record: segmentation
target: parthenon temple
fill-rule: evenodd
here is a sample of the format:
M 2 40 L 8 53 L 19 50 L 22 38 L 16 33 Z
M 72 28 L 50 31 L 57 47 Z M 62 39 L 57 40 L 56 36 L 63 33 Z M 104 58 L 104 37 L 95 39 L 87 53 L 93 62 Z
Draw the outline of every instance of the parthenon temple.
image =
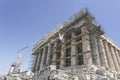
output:
M 120 78 L 120 49 L 110 38 L 106 36 L 104 31 L 100 25 L 93 23 L 95 22 L 95 18 L 93 15 L 92 16 L 88 10 L 81 10 L 81 11 L 77 13 L 72 17 L 64 22 L 63 24 L 59 25 L 59 27 L 53 31 L 36 43 L 33 49 L 34 62 L 33 65 L 32 70 L 35 74 L 36 73 L 45 69 L 46 69 L 47 66 L 52 65 L 56 65 L 56 68 L 59 69 L 64 70 L 67 74 L 76 76 L 80 79 L 78 80 L 119 80 Z

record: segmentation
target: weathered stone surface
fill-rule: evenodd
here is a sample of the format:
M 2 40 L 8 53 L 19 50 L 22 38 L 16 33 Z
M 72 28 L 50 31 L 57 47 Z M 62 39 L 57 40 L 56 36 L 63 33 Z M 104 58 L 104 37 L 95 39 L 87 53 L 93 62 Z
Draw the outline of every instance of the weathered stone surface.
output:
M 1 80 L 32 80 L 32 78 L 34 74 L 30 71 L 24 71 L 26 72 L 22 72 L 18 74 L 10 74 L 1 78 L 0 79 Z
M 115 74 L 109 71 L 106 71 L 104 67 L 100 67 L 93 65 L 89 66 L 89 69 L 88 67 L 85 71 L 85 68 L 82 72 L 81 70 L 79 74 L 79 72 L 76 74 L 70 75 L 72 74 L 67 74 L 65 71 L 61 70 L 57 70 L 54 65 L 52 65 L 48 67 L 49 68 L 45 70 L 40 72 L 37 72 L 36 75 L 35 74 L 32 80 L 120 80 L 119 77 L 120 75 L 119 74 Z
M 40 56 L 42 57 L 42 60 L 38 58 L 37 60 L 41 60 L 42 63 L 39 64 L 42 66 L 37 65 L 33 65 L 33 72 L 35 72 L 34 78 L 32 79 L 37 80 L 41 80 L 48 79 L 48 78 L 52 80 L 61 80 L 58 78 L 62 78 L 60 79 L 63 80 L 62 73 L 65 77 L 65 74 L 72 78 L 73 80 L 73 76 L 79 77 L 78 78 L 78 80 L 119 80 L 120 78 L 120 74 L 119 76 L 120 70 L 120 58 L 119 60 L 120 55 L 118 53 L 120 52 L 120 48 L 118 48 L 114 42 L 105 35 L 103 29 L 102 31 L 101 27 L 93 23 L 94 22 L 94 18 L 86 9 L 84 12 L 84 10 L 79 13 L 70 21 L 66 21 L 59 29 L 55 30 L 55 32 L 51 32 L 54 34 L 50 34 L 46 37 L 41 40 L 41 42 L 36 45 L 37 46 L 33 48 L 33 52 L 37 52 L 45 47 L 49 45 L 50 46 L 49 49 L 46 54 L 50 54 L 45 58 L 44 56 Z M 44 69 L 46 68 L 46 64 L 50 65 L 56 65 L 58 69 L 60 69 L 64 71 L 64 72 L 55 69 L 55 66 L 49 67 L 51 69 Z M 45 64 L 43 63 L 45 59 L 51 61 L 47 61 L 47 63 Z M 40 53 L 43 54 L 46 56 L 45 53 L 45 51 L 44 51 Z M 35 67 L 40 68 L 39 70 L 36 70 Z M 60 34 L 65 34 L 62 36 L 62 40 Z M 58 55 L 61 58 L 57 59 Z M 57 46 L 61 46 L 62 47 L 57 47 Z M 58 45 L 58 41 L 60 41 L 59 43 Z M 60 55 L 57 54 L 60 53 Z M 35 64 L 37 63 L 36 61 Z

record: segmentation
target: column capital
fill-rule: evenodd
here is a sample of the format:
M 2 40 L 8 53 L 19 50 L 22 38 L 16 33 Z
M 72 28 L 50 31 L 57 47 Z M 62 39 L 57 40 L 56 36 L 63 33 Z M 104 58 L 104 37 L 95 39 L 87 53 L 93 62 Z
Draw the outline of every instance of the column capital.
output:
M 104 39 L 102 40 L 104 43 L 108 43 L 107 40 Z
M 56 41 L 55 39 L 51 39 L 49 43 L 52 44 Z
M 48 44 L 47 42 L 47 46 L 51 46 L 51 45 L 50 41 Z

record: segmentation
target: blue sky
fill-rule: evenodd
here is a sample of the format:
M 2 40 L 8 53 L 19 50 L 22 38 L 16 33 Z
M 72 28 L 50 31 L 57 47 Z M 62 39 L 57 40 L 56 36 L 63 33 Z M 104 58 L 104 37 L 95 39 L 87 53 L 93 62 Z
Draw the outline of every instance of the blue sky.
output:
M 120 31 L 119 27 L 120 27 L 120 5 L 120 0 L 0 0 L 0 76 L 1 74 L 5 74 L 8 72 L 10 65 L 12 62 L 17 60 L 17 51 L 26 46 L 30 46 L 30 47 L 22 52 L 24 54 L 23 55 L 31 50 L 32 46 L 46 34 L 53 30 L 54 29 L 60 24 L 62 23 L 70 17 L 81 9 L 87 7 L 89 10 L 96 18 L 97 23 L 101 25 L 108 36 L 114 40 L 119 46 L 120 44 L 120 36 L 119 38 Z M 30 59 L 26 59 L 22 65 L 23 69 L 28 69 L 28 67 Z

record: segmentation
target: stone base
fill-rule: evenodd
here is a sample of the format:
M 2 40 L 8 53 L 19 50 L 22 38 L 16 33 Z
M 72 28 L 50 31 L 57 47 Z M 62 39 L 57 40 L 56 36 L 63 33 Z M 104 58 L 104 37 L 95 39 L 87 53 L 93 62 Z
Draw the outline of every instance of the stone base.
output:
M 85 74 L 77 76 L 79 80 L 120 80 L 120 79 L 108 77 L 96 74 Z
M 116 72 L 114 72 L 111 70 L 107 70 L 103 67 L 92 65 L 90 66 L 85 67 L 87 68 L 78 69 L 74 69 L 70 75 L 73 76 L 77 76 L 78 78 L 78 80 L 120 80 L 120 74 Z
M 74 69 L 69 69 L 71 68 L 67 69 L 61 70 L 64 75 L 59 75 L 58 73 L 59 73 L 59 70 L 55 70 L 58 72 L 57 74 L 58 74 L 57 77 L 55 78 L 60 77 L 66 75 L 64 74 L 68 75 L 68 78 L 66 79 L 54 79 L 57 80 L 120 80 L 120 74 L 116 72 L 114 72 L 111 70 L 107 70 L 103 67 L 92 65 L 88 66 L 85 67 L 83 65 L 83 68 L 76 69 L 78 68 L 74 67 L 72 68 Z M 32 80 L 48 80 L 47 76 L 50 76 L 49 72 L 50 73 L 52 72 L 45 70 L 41 72 L 36 72 Z M 52 73 L 52 76 L 56 76 L 56 74 L 56 73 Z M 74 77 L 78 77 L 76 79 L 72 78 Z M 52 80 L 51 78 L 50 80 Z

